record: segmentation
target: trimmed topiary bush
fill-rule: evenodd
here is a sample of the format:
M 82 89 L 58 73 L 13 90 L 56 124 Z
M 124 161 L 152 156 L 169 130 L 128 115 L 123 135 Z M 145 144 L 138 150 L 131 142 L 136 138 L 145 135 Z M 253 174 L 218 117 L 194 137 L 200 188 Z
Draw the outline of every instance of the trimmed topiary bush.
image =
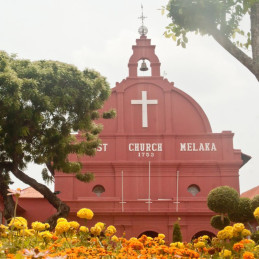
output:
M 230 225 L 230 221 L 228 217 L 224 216 L 223 218 L 223 222 L 220 215 L 217 215 L 212 217 L 210 222 L 211 226 L 219 230 L 221 230 L 225 228 L 226 226 Z
M 239 196 L 238 192 L 234 189 L 228 186 L 220 186 L 210 191 L 210 192 L 207 199 L 208 208 L 217 213 L 222 213 L 220 214 L 228 213 L 232 211 L 236 211 L 238 207 L 239 201 Z
M 239 202 L 238 207 L 236 211 L 232 211 L 228 213 L 228 215 L 229 219 L 233 222 L 239 222 L 244 223 L 250 221 L 254 219 L 253 212 L 251 209 L 251 201 L 250 199 L 245 197 L 241 197 L 239 200 Z
M 178 222 L 176 222 L 173 226 L 173 242 L 182 242 L 182 236 L 180 226 Z
M 259 208 L 259 195 L 255 195 L 257 196 L 253 196 L 255 197 L 251 200 L 250 205 L 252 212 L 254 212 L 254 211 L 258 206 Z

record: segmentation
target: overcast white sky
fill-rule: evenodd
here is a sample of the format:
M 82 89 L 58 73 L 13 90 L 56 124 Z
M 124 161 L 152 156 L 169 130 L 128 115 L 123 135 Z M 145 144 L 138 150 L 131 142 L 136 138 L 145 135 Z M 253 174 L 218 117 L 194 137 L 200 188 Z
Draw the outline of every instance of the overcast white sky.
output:
M 144 7 L 144 15 L 148 17 L 144 22 L 149 31 L 147 36 L 156 47 L 156 51 L 161 63 L 161 72 L 166 75 L 169 81 L 175 82 L 175 86 L 184 91 L 195 99 L 200 105 L 208 116 L 213 132 L 221 132 L 225 130 L 230 130 L 235 133 L 234 140 L 234 147 L 253 157 L 240 171 L 240 187 L 242 192 L 259 185 L 258 175 L 259 159 L 259 84 L 253 75 L 212 39 L 208 37 L 190 36 L 187 49 L 180 48 L 171 40 L 163 37 L 164 28 L 170 21 L 158 10 L 169 1 L 162 0 L 24 0 L 0 0 L 0 49 L 10 53 L 17 53 L 19 58 L 27 58 L 33 60 L 48 59 L 61 61 L 75 65 L 81 69 L 86 67 L 93 68 L 105 76 L 112 87 L 128 76 L 128 60 L 132 53 L 131 47 L 139 36 L 137 32 L 141 22 L 138 18 L 141 13 L 141 2 Z M 29 171 L 31 175 L 38 175 L 40 170 L 30 166 Z M 17 182 L 13 187 L 25 187 Z

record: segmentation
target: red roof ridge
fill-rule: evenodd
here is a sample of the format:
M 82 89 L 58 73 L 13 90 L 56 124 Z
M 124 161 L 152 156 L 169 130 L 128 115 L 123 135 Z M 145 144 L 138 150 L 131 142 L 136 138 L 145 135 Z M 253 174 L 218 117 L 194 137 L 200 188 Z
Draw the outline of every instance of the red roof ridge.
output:
M 242 197 L 247 197 L 251 199 L 255 196 L 259 194 L 259 185 L 255 187 L 254 187 L 251 189 L 245 192 L 240 195 Z
M 32 187 L 28 187 L 22 190 L 20 198 L 43 198 L 44 196 L 39 192 Z

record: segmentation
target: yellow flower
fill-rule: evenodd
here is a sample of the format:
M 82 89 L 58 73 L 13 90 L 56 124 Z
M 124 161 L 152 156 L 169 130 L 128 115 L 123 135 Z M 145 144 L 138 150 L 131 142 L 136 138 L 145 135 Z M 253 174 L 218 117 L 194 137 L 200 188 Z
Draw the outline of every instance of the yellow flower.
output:
M 201 248 L 205 247 L 205 243 L 200 241 L 196 243 L 194 243 L 194 247 L 197 248 Z
M 227 239 L 231 239 L 233 236 L 233 229 L 231 226 L 230 228 L 226 227 L 224 229 L 218 232 L 217 237 L 222 240 Z
M 94 225 L 101 228 L 101 231 L 104 229 L 105 225 L 104 223 L 100 222 L 99 222 Z
M 41 237 L 46 239 L 49 240 L 51 239 L 53 235 L 48 231 L 44 231 L 39 234 Z
M 77 216 L 80 218 L 84 218 L 88 220 L 91 220 L 93 218 L 94 214 L 92 210 L 91 209 L 83 208 L 81 209 L 77 212 Z
M 224 249 L 221 253 L 220 251 L 220 256 L 223 256 L 225 258 L 231 258 L 232 252 L 230 250 Z
M 237 223 L 233 225 L 233 231 L 236 232 L 240 233 L 244 230 L 245 226 L 244 228 L 244 224 L 241 223 Z
M 79 229 L 79 231 L 87 233 L 88 231 L 89 233 L 89 229 L 87 227 L 83 226 L 82 225 Z
M 128 240 L 131 242 L 137 242 L 139 240 L 135 237 L 133 237 Z
M 95 227 L 91 227 L 90 231 L 93 235 L 97 236 L 100 235 L 101 231 L 102 231 L 100 227 L 98 226 L 93 226 Z
M 8 230 L 8 227 L 2 224 L 0 226 L 0 233 L 3 233 Z
M 184 244 L 181 242 L 173 242 L 175 243 L 171 243 L 170 246 L 172 247 L 176 247 L 181 249 L 184 248 Z
M 233 232 L 233 227 L 231 226 L 227 226 L 223 229 L 229 232 Z
M 72 222 L 68 222 L 71 228 L 74 228 L 72 229 L 77 230 L 79 227 L 80 226 L 78 222 L 74 221 L 70 221 Z
M 165 235 L 163 234 L 158 234 L 158 239 L 164 239 L 165 237 Z
M 258 219 L 259 219 L 259 207 L 257 207 L 254 212 L 255 213 L 253 213 L 255 218 Z
M 117 236 L 115 235 L 113 235 L 111 239 L 111 241 L 116 242 L 120 241 L 119 240 Z
M 51 226 L 47 223 L 45 223 L 45 229 L 49 229 L 50 227 Z
M 16 218 L 12 218 L 11 222 L 7 225 L 10 227 L 14 226 L 14 227 L 18 229 L 22 229 L 27 228 L 27 220 L 25 218 L 21 217 L 14 217 Z
M 242 232 L 242 236 L 244 237 L 251 236 L 251 233 L 248 229 L 244 229 Z
M 33 230 L 34 229 L 36 231 L 41 231 L 45 230 L 45 223 L 41 223 L 41 222 L 36 221 L 31 224 Z
M 57 223 L 65 221 L 63 222 L 67 222 L 67 219 L 63 218 L 59 218 L 57 221 Z
M 113 225 L 109 225 L 111 226 L 108 226 L 105 232 L 105 233 L 107 236 L 111 236 L 115 234 L 116 233 L 116 229 Z
M 35 231 L 32 229 L 21 229 L 20 231 L 20 235 L 23 236 L 23 235 L 26 236 L 31 237 L 29 236 L 34 236 L 35 235 Z
M 68 231 L 70 228 L 70 224 L 66 221 L 63 221 L 59 222 L 56 226 L 55 230 L 57 234 L 61 234 Z
M 209 240 L 209 236 L 205 235 L 203 236 L 198 237 L 198 241 L 205 242 L 208 238 Z

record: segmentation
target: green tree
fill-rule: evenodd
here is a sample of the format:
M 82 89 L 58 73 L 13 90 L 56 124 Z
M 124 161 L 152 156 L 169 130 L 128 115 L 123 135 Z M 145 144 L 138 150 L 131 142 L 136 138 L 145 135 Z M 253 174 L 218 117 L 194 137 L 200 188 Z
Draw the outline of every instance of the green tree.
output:
M 254 211 L 258 206 L 259 208 L 259 195 L 257 195 L 252 198 L 254 199 L 252 199 L 250 204 L 252 212 L 254 212 Z
M 238 192 L 234 189 L 228 186 L 220 186 L 210 191 L 207 198 L 207 204 L 209 209 L 217 213 L 220 213 L 222 222 L 224 221 L 224 214 L 229 213 L 233 211 L 237 211 L 238 206 L 239 202 L 239 196 Z
M 44 179 L 54 178 L 55 170 L 67 173 L 74 173 L 77 179 L 87 182 L 93 179 L 93 174 L 81 171 L 82 165 L 78 162 L 70 162 L 68 158 L 69 154 L 93 156 L 100 142 L 98 135 L 103 127 L 93 121 L 102 115 L 106 118 L 114 117 L 114 110 L 100 115 L 98 111 L 102 107 L 105 100 L 109 97 L 110 89 L 104 77 L 92 70 L 79 71 L 75 66 L 55 61 L 40 61 L 32 62 L 28 60 L 21 60 L 4 52 L 0 52 L 0 169 L 0 185 L 5 207 L 5 217 L 9 218 L 13 215 L 14 205 L 7 193 L 8 186 L 10 182 L 10 173 L 25 183 L 31 186 L 38 191 L 57 209 L 57 213 L 47 220 L 52 226 L 57 218 L 67 216 L 70 208 L 63 202 L 45 185 L 39 183 L 24 172 L 26 165 L 30 162 L 46 166 L 43 175 Z M 77 130 L 81 136 L 79 141 L 70 133 Z
M 253 212 L 251 209 L 251 201 L 250 199 L 245 197 L 241 197 L 239 200 L 238 206 L 236 211 L 232 211 L 228 213 L 228 215 L 229 219 L 233 222 L 238 222 L 245 223 L 255 219 L 254 218 Z
M 182 235 L 180 227 L 178 220 L 175 224 L 174 222 L 173 229 L 173 233 L 172 238 L 173 242 L 182 242 Z
M 169 0 L 167 6 L 162 8 L 162 13 L 166 10 L 168 11 L 168 15 L 173 21 L 166 27 L 165 36 L 169 38 L 172 38 L 180 45 L 185 48 L 188 42 L 187 33 L 192 32 L 198 33 L 201 35 L 210 35 L 226 50 L 254 74 L 259 82 L 259 0 L 175 0 Z M 242 23 L 243 19 L 249 16 L 251 21 L 249 30 L 246 31 Z M 245 50 L 252 50 L 252 54 L 250 57 Z
M 226 226 L 230 225 L 230 219 L 227 217 L 225 215 L 222 222 L 222 219 L 220 215 L 216 215 L 212 217 L 210 222 L 211 226 L 219 230 L 221 230 L 225 228 Z

